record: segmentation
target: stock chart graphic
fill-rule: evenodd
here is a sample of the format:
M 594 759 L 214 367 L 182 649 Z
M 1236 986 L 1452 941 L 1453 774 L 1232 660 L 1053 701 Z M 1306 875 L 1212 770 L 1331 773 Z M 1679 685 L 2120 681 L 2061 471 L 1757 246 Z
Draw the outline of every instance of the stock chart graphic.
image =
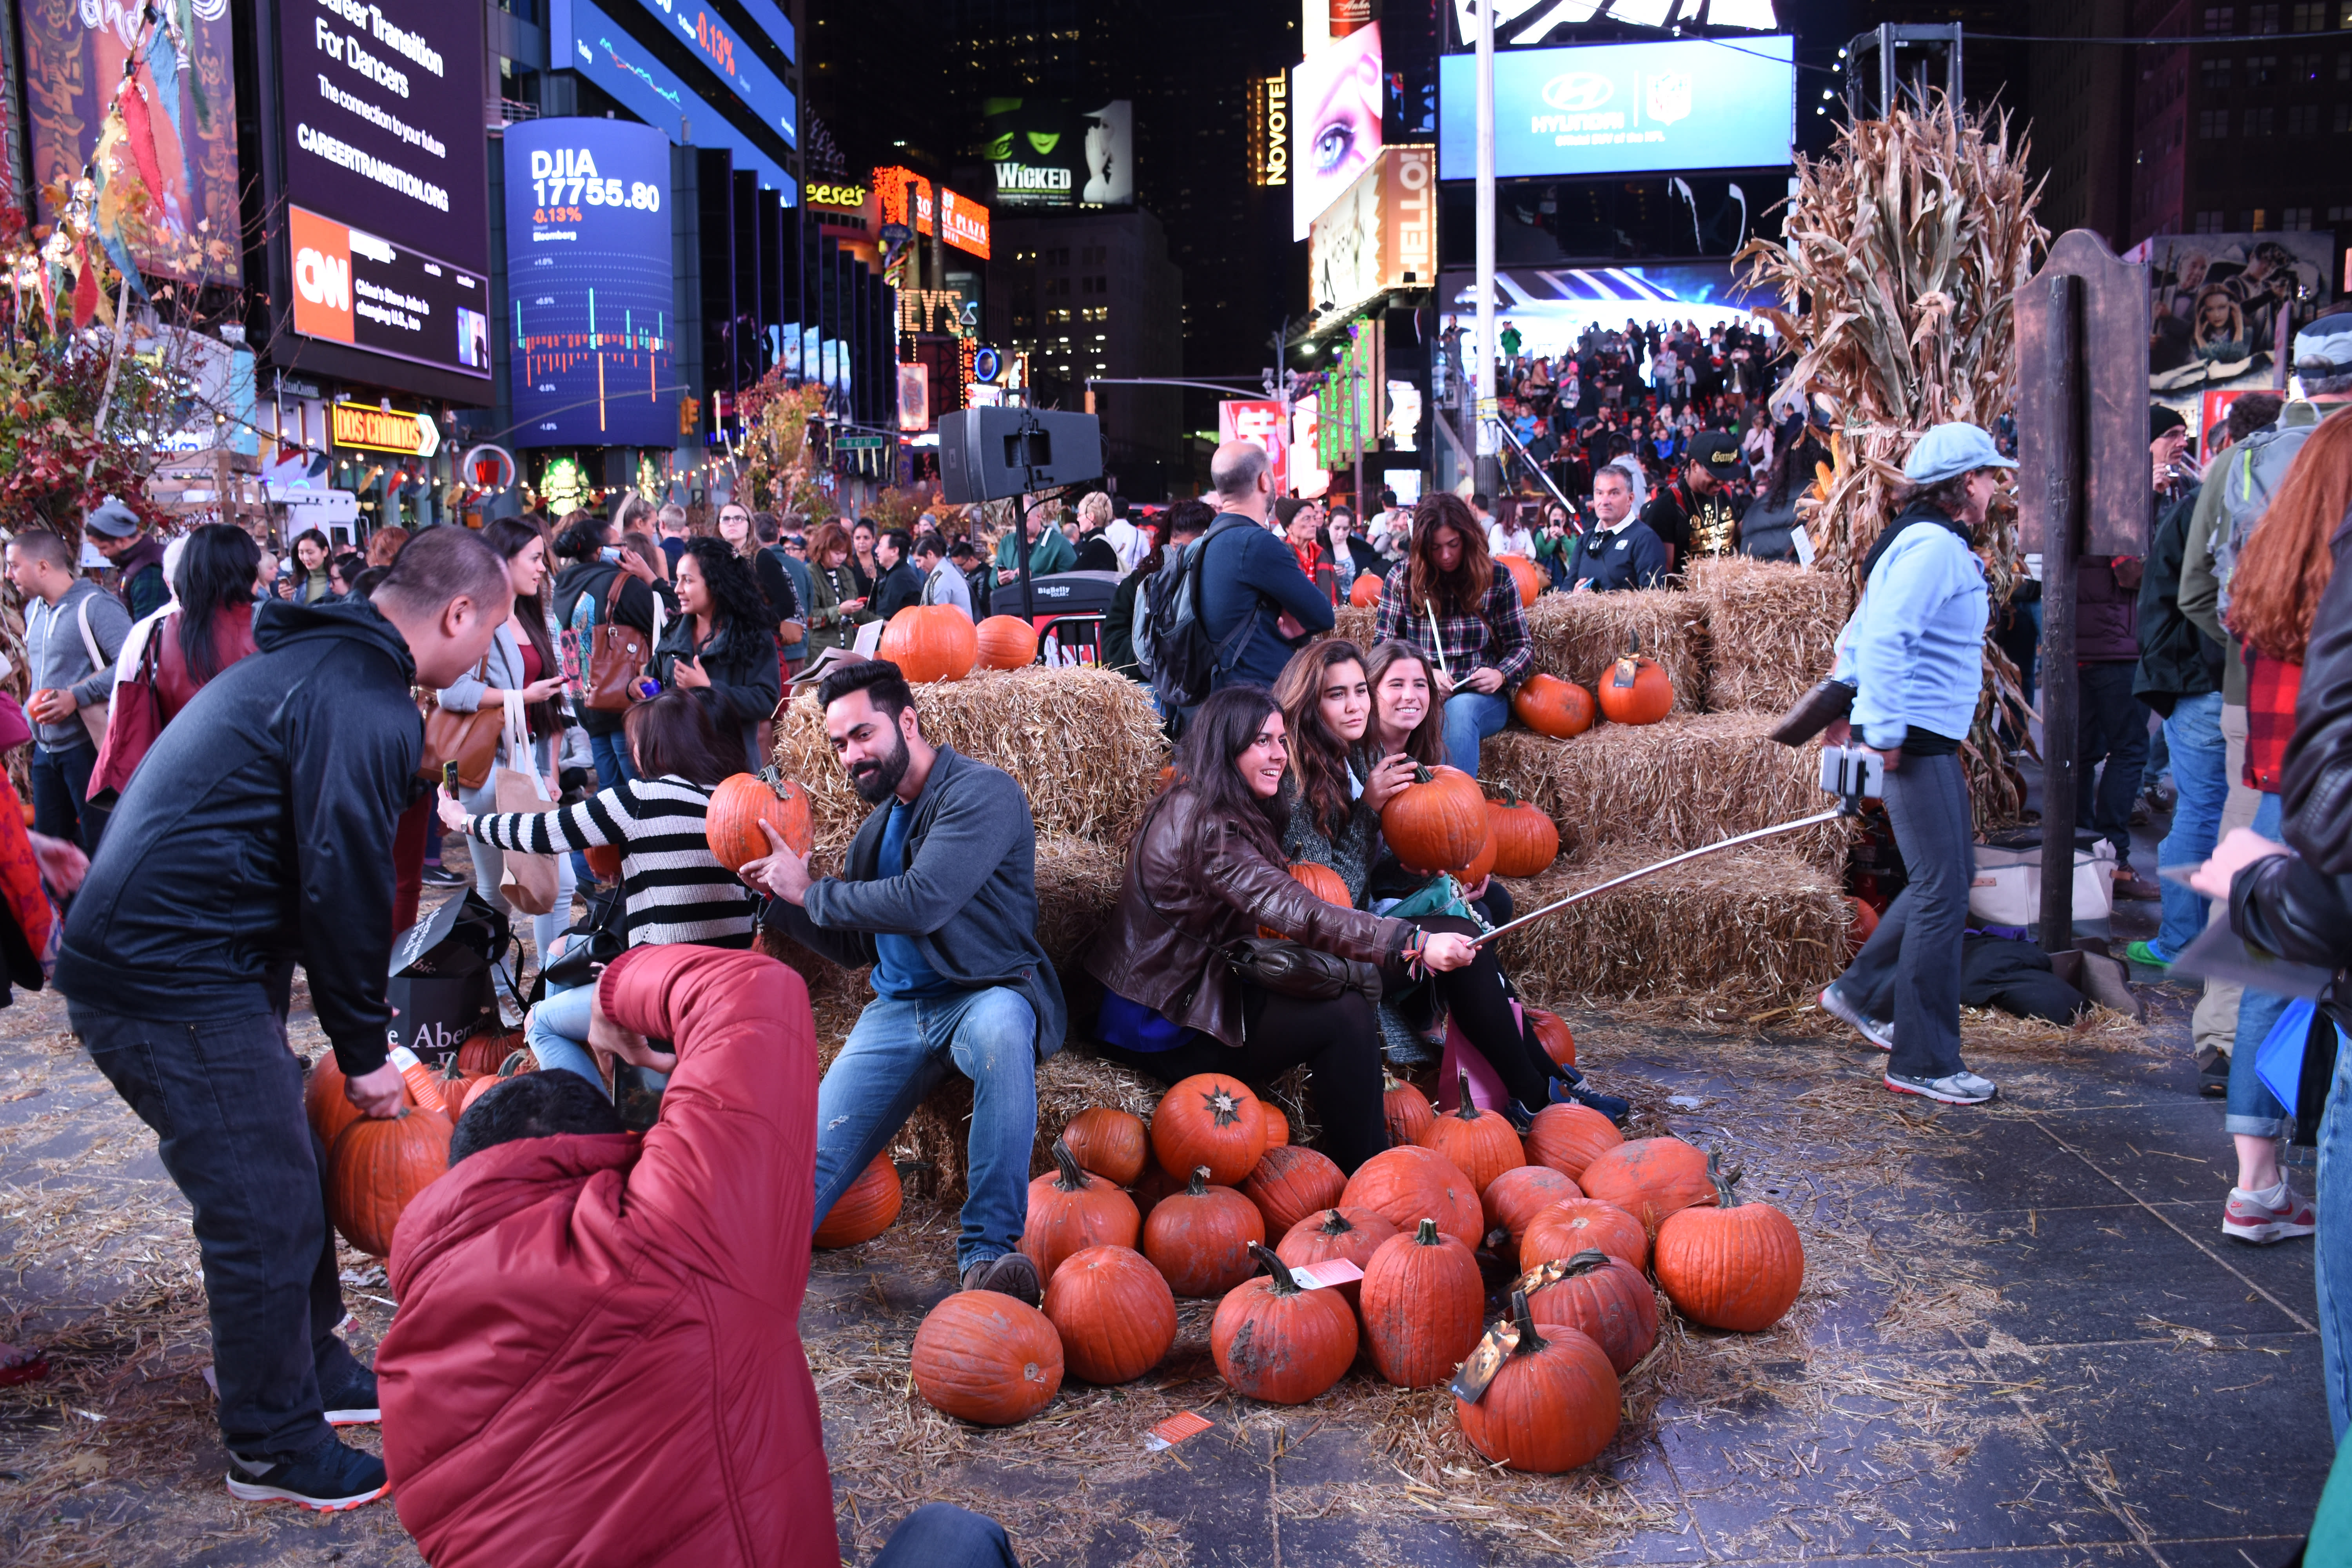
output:
M 603 119 L 548 119 L 509 125 L 505 139 L 509 347 L 516 441 L 519 446 L 675 446 L 677 433 L 668 142 L 660 130 Z

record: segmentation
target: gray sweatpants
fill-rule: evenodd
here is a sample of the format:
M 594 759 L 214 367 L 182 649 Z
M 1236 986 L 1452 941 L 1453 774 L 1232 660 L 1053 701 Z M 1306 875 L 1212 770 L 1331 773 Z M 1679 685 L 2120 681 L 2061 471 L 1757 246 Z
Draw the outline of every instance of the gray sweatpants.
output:
M 1841 994 L 1871 1016 L 1892 1020 L 1895 1043 L 1887 1070 L 1896 1075 L 1937 1079 L 1962 1069 L 1958 1026 L 1963 934 L 1973 873 L 1972 825 L 1964 769 L 1958 755 L 1916 757 L 1906 754 L 1897 771 L 1885 774 L 1884 801 L 1909 879 L 1836 985 Z

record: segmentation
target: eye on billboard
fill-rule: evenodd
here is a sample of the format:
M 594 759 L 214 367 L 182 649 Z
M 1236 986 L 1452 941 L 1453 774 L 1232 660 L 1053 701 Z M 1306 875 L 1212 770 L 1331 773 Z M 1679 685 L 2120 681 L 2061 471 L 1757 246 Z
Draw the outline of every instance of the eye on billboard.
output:
M 1132 101 L 1117 100 L 1082 110 L 1065 99 L 995 99 L 982 104 L 987 157 L 995 175 L 995 207 L 1121 206 L 1134 202 Z
M 1290 126 L 1295 152 L 1291 161 L 1294 240 L 1307 238 L 1311 225 L 1370 164 L 1381 147 L 1382 103 L 1382 59 L 1380 26 L 1371 23 L 1339 39 L 1294 68 Z
M 505 135 L 509 320 L 510 378 L 518 446 L 674 446 L 677 433 L 668 142 L 658 128 L 586 117 L 512 123 Z
M 1499 178 L 1767 167 L 1790 163 L 1794 124 L 1795 83 L 1791 37 L 1784 35 L 1741 40 L 1736 47 L 1702 40 L 1498 51 L 1495 57 L 1496 172 Z M 1475 177 L 1475 56 L 1448 54 L 1440 59 L 1440 174 L 1445 180 Z

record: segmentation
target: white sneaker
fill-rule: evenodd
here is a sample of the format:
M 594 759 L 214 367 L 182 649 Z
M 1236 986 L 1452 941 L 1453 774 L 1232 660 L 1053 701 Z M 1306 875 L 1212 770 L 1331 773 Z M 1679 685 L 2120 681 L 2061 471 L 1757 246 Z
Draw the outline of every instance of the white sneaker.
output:
M 1892 1052 L 1894 1030 L 1891 1023 L 1869 1017 L 1843 997 L 1832 984 L 1821 992 L 1819 1002 L 1824 1011 L 1853 1026 L 1877 1050 Z
M 1890 1091 L 1917 1095 L 1948 1104 L 1977 1104 L 1991 1100 L 1999 1091 L 1991 1081 L 1964 1068 L 1949 1076 L 1933 1079 L 1887 1072 L 1885 1077 L 1885 1085 Z

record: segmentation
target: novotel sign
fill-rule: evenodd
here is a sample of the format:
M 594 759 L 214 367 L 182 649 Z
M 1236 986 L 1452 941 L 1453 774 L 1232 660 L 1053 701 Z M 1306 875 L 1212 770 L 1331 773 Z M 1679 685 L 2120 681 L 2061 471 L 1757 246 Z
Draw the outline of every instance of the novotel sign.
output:
M 1251 145 L 1251 178 L 1254 184 L 1264 187 L 1286 187 L 1288 168 L 1289 88 L 1287 74 L 1279 73 L 1254 81 Z

